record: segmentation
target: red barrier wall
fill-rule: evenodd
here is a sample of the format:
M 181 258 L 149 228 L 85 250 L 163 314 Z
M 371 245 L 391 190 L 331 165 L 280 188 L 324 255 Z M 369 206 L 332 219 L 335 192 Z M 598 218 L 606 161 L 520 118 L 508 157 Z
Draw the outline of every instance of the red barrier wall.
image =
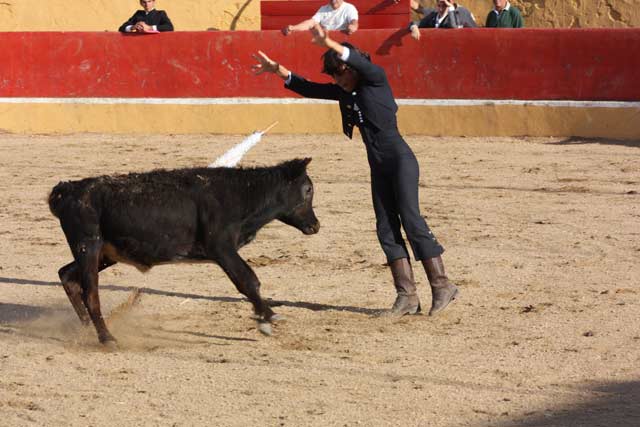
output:
M 251 54 L 260 49 L 290 68 L 312 79 L 327 81 L 319 72 L 321 49 L 310 44 L 310 34 L 294 34 L 286 38 L 276 31 L 180 32 L 141 36 L 112 33 L 56 32 L 0 33 L 0 97 L 291 97 L 292 93 L 282 88 L 282 82 L 272 76 L 253 76 L 250 69 L 253 62 Z M 371 53 L 373 61 L 385 67 L 396 98 L 562 100 L 640 100 L 640 86 L 637 75 L 640 68 L 640 29 L 544 30 L 533 29 L 515 30 L 467 29 L 463 30 L 424 30 L 420 42 L 411 39 L 404 30 L 361 30 L 349 38 L 350 42 Z

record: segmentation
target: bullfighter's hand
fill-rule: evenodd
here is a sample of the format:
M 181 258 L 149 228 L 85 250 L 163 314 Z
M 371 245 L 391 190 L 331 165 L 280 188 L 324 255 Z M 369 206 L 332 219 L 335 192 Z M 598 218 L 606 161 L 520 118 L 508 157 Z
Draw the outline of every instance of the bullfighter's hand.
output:
M 318 24 L 315 24 L 310 30 L 313 36 L 312 42 L 317 45 L 323 47 L 329 47 L 329 41 L 331 40 L 328 36 L 328 32 Z
M 279 65 L 278 63 L 270 59 L 266 54 L 259 50 L 257 54 L 253 54 L 253 58 L 259 63 L 252 66 L 252 70 L 256 76 L 265 72 L 274 73 L 278 72 Z

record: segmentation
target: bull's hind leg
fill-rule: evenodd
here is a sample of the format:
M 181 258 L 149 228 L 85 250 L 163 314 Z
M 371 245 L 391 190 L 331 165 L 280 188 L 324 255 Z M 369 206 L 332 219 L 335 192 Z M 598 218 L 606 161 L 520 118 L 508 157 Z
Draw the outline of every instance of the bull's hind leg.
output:
M 88 325 L 90 321 L 90 317 L 82 298 L 82 288 L 80 284 L 81 279 L 77 262 L 74 261 L 62 267 L 58 272 L 62 285 L 74 309 L 81 321 L 83 325 Z M 99 272 L 115 264 L 116 263 L 106 258 L 104 258 L 100 263 Z
M 235 252 L 231 252 L 216 258 L 216 261 L 225 272 L 234 284 L 239 292 L 247 297 L 252 304 L 257 318 L 258 328 L 264 335 L 272 335 L 271 321 L 276 320 L 276 315 L 268 305 L 261 297 L 259 292 L 260 282 L 251 267 Z
M 116 340 L 110 333 L 107 328 L 101 312 L 98 288 L 98 274 L 100 267 L 100 262 L 102 246 L 102 240 L 95 238 L 80 241 L 77 247 L 76 258 L 78 264 L 80 280 L 82 288 L 82 298 L 91 319 L 97 332 L 99 340 L 102 344 L 109 345 L 115 345 Z
M 74 309 L 83 325 L 88 325 L 90 320 L 88 312 L 82 300 L 82 289 L 80 285 L 80 277 L 79 277 L 77 264 L 75 261 L 62 267 L 58 272 L 62 285 Z

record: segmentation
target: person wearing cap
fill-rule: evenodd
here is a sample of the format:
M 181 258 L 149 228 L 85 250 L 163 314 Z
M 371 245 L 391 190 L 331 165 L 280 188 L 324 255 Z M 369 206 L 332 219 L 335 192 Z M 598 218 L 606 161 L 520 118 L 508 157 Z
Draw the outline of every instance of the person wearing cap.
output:
M 353 34 L 358 28 L 358 12 L 355 6 L 342 0 L 329 0 L 329 3 L 319 8 L 315 15 L 311 18 L 295 25 L 289 25 L 281 30 L 283 34 L 287 35 L 295 31 L 307 31 L 313 28 L 317 23 L 326 30 L 336 30 L 341 31 L 348 35 Z
M 412 37 L 417 40 L 421 39 L 419 28 L 454 28 L 477 27 L 474 17 L 470 11 L 454 2 L 447 0 L 436 0 L 436 8 L 423 8 L 417 0 L 411 0 L 410 5 L 413 11 L 425 15 L 420 21 L 410 23 L 409 28 Z
M 524 28 L 524 21 L 518 8 L 512 6 L 508 0 L 493 0 L 494 9 L 490 11 L 487 17 L 485 26 L 491 28 Z
M 159 10 L 155 9 L 155 0 L 140 0 L 139 2 L 143 9 L 135 12 L 133 16 L 119 27 L 119 32 L 137 32 L 141 33 L 148 32 L 157 32 L 174 31 L 173 25 L 167 14 L 164 10 Z
M 396 298 L 392 308 L 384 313 L 391 316 L 401 316 L 419 312 L 421 307 L 406 244 L 402 234 L 403 228 L 415 259 L 423 264 L 431 288 L 432 304 L 428 315 L 435 315 L 447 307 L 458 295 L 458 287 L 450 282 L 446 274 L 441 254 L 445 251 L 431 231 L 420 212 L 419 195 L 419 165 L 415 155 L 398 130 L 396 113 L 398 109 L 385 70 L 371 61 L 369 55 L 348 43 L 337 43 L 317 23 L 312 30 L 313 43 L 327 49 L 323 55 L 323 73 L 332 77 L 332 83 L 319 83 L 310 81 L 292 72 L 260 51 L 253 57 L 259 62 L 252 67 L 255 74 L 272 73 L 284 80 L 285 87 L 305 97 L 337 101 L 342 117 L 342 130 L 348 138 L 352 138 L 354 128 L 358 128 L 365 146 L 370 170 L 372 200 L 376 221 L 376 233 L 390 269 L 396 293 Z

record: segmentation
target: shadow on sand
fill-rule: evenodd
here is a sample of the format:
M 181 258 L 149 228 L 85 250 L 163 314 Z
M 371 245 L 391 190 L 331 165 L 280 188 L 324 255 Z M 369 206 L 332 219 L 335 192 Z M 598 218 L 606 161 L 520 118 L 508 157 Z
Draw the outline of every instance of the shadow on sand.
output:
M 623 146 L 636 148 L 640 148 L 640 139 L 634 140 L 621 140 L 602 138 L 571 137 L 558 141 L 553 142 L 550 144 L 557 145 L 574 145 L 597 144 L 604 145 Z
M 327 311 L 331 310 L 348 312 L 369 315 L 378 315 L 383 310 L 377 309 L 349 306 L 324 304 L 301 301 L 289 301 L 266 299 L 272 308 L 280 306 L 306 309 L 313 311 Z M 243 297 L 225 297 L 207 296 L 187 293 L 158 290 L 146 287 L 141 287 L 139 292 L 144 294 L 200 300 L 204 300 L 216 302 L 225 302 L 234 303 L 248 300 Z M 54 282 L 14 278 L 0 277 L 0 283 L 23 285 L 48 286 L 60 286 L 60 283 Z M 120 291 L 129 293 L 134 288 L 125 286 L 111 285 L 101 285 L 100 290 Z
M 56 310 L 45 307 L 0 302 L 0 324 L 6 324 L 31 321 L 44 316 L 53 314 Z
M 637 381 L 604 383 L 588 386 L 588 391 L 597 396 L 592 399 L 563 407 L 547 409 L 533 412 L 530 416 L 520 419 L 505 421 L 491 425 L 499 427 L 606 427 L 614 426 L 619 427 L 640 427 L 640 380 Z

